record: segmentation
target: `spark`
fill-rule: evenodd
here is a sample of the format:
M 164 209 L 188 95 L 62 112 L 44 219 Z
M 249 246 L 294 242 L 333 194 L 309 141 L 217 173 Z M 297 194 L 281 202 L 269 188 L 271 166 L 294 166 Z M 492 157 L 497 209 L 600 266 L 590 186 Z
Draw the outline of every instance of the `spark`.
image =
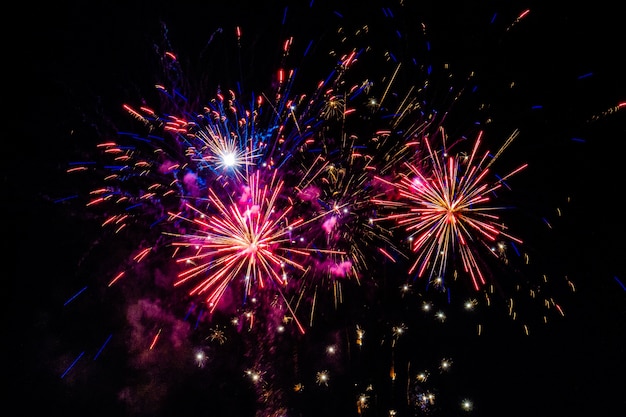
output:
M 203 368 L 207 362 L 208 358 L 204 351 L 200 350 L 199 350 L 195 353 L 194 358 L 196 363 L 199 368 Z
M 400 326 L 394 326 L 392 329 L 392 331 L 394 338 L 397 338 L 404 334 L 404 333 L 407 329 L 406 325 L 402 324 L 398 325 Z
M 465 399 L 461 402 L 461 406 L 463 410 L 467 411 L 471 411 L 473 407 L 473 405 L 471 401 L 467 399 Z
M 470 299 L 466 301 L 464 305 L 464 308 L 469 311 L 474 309 L 478 303 L 479 302 L 475 299 Z
M 221 345 L 225 343 L 227 339 L 224 332 L 221 328 L 217 327 L 211 329 L 211 334 L 206 338 L 212 341 L 216 341 Z
M 361 327 L 357 325 L 356 332 L 356 342 L 358 346 L 362 346 L 363 344 L 363 343 L 365 332 Z
M 448 371 L 450 368 L 452 364 L 452 362 L 450 359 L 444 358 L 440 363 L 439 369 L 443 372 L 444 371 Z
M 425 371 L 418 373 L 416 377 L 417 381 L 422 382 L 422 383 L 427 381 L 429 376 L 429 372 Z
M 329 374 L 327 370 L 323 370 L 325 371 L 320 371 L 316 373 L 316 381 L 318 385 L 321 385 L 328 386 L 328 381 L 329 383 L 330 378 Z
M 437 319 L 442 322 L 444 322 L 446 320 L 446 316 L 444 312 L 442 311 L 438 311 L 436 314 Z
M 262 372 L 253 369 L 249 369 L 245 371 L 246 376 L 249 378 L 252 383 L 256 384 L 262 381 L 262 376 L 263 376 Z

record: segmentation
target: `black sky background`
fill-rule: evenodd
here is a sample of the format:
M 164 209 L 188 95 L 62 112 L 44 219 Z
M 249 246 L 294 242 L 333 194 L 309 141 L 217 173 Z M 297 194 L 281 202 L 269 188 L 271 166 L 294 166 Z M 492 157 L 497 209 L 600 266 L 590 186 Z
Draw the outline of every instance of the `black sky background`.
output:
M 286 2 L 266 2 L 244 7 L 245 3 L 195 5 L 163 2 L 114 5 L 104 2 L 51 4 L 23 9 L 16 40 L 19 84 L 20 135 L 5 140 L 3 175 L 7 272 L 8 299 L 5 321 L 7 325 L 8 398 L 16 416 L 51 415 L 253 416 L 252 393 L 243 380 L 236 358 L 244 356 L 244 347 L 236 344 L 212 363 L 212 371 L 182 364 L 189 359 L 168 350 L 149 372 L 130 365 L 120 340 L 97 363 L 83 364 L 64 380 L 59 376 L 80 351 L 98 346 L 124 322 L 123 294 L 94 288 L 69 309 L 62 304 L 95 275 L 104 274 L 111 266 L 97 261 L 111 255 L 94 243 L 100 242 L 98 222 L 53 201 L 75 192 L 63 173 L 67 163 L 76 157 L 76 144 L 99 140 L 86 128 L 95 113 L 125 124 L 121 104 L 145 96 L 154 83 L 155 63 L 152 45 L 160 39 L 161 21 L 166 23 L 174 50 L 183 59 L 195 60 L 217 28 L 223 28 L 223 50 L 205 56 L 208 66 L 224 85 L 244 78 L 248 86 L 263 87 L 280 56 L 273 41 L 288 33 L 308 39 L 332 32 L 342 20 L 348 24 L 383 22 L 380 2 L 366 2 L 357 7 L 315 1 L 314 13 L 306 6 L 288 8 L 289 30 L 281 22 Z M 489 110 L 501 135 L 520 127 L 523 142 L 508 159 L 529 161 L 533 170 L 513 187 L 521 200 L 528 198 L 531 217 L 550 219 L 554 228 L 545 234 L 530 227 L 528 240 L 541 255 L 539 260 L 558 277 L 566 274 L 576 285 L 576 293 L 561 292 L 566 316 L 534 329 L 528 337 L 502 312 L 484 316 L 485 333 L 478 338 L 474 327 L 462 319 L 452 319 L 443 326 L 418 320 L 416 311 L 411 311 L 412 351 L 398 354 L 414 357 L 416 346 L 422 349 L 423 367 L 435 367 L 441 357 L 452 357 L 455 366 L 449 375 L 434 378 L 449 415 L 464 415 L 456 405 L 466 396 L 474 401 L 473 416 L 623 416 L 626 411 L 625 357 L 626 323 L 626 271 L 624 259 L 622 194 L 626 133 L 623 109 L 613 114 L 609 109 L 626 100 L 623 20 L 617 6 L 600 2 L 562 8 L 537 2 L 464 2 L 463 6 L 445 2 L 407 2 L 406 13 L 393 22 L 427 22 L 433 64 L 449 63 L 454 73 L 478 72 L 481 98 L 491 103 Z M 364 383 L 367 373 L 380 377 L 388 370 L 387 356 L 377 364 L 375 348 L 371 356 L 352 354 L 350 366 L 358 371 L 344 373 L 337 386 L 325 392 L 308 379 L 304 395 L 293 397 L 302 415 L 358 415 L 352 398 L 351 379 Z M 358 314 L 359 301 L 351 301 L 336 318 L 326 317 L 301 345 L 302 350 L 343 336 L 351 313 L 382 328 L 388 323 L 379 314 L 395 315 L 393 296 L 382 296 L 378 305 Z M 171 379 L 167 398 L 144 405 L 142 413 L 116 403 L 122 386 L 156 387 L 144 379 Z M 379 403 L 365 415 L 385 416 L 390 389 L 380 388 Z M 242 26 L 242 67 L 232 51 L 234 26 Z M 506 26 L 524 9 L 531 9 L 530 15 L 507 31 Z M 132 395 L 151 401 L 162 393 L 137 390 Z M 328 72 L 311 68 L 312 77 Z M 520 88 L 504 89 L 513 80 Z M 375 387 L 387 384 L 372 378 Z M 142 408 L 140 398 L 130 402 Z M 495 12 L 499 19 L 489 24 Z

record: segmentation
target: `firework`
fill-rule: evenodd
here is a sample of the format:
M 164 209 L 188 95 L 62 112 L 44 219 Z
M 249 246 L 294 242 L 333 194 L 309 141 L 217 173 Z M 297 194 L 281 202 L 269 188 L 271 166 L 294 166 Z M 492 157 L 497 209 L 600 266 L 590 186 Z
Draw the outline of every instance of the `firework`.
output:
M 450 155 L 445 148 L 440 152 L 434 151 L 428 137 L 423 138 L 426 151 L 424 159 L 404 163 L 405 170 L 394 184 L 380 177 L 377 178 L 397 189 L 397 201 L 378 199 L 374 202 L 384 208 L 393 208 L 394 213 L 375 220 L 390 220 L 407 233 L 415 259 L 409 269 L 409 274 L 427 278 L 428 282 L 440 286 L 445 285 L 444 278 L 450 268 L 454 266 L 454 260 L 458 259 L 464 271 L 470 278 L 474 289 L 478 290 L 486 284 L 485 275 L 479 263 L 480 253 L 485 251 L 498 257 L 498 239 L 505 239 L 521 245 L 522 240 L 510 234 L 496 212 L 504 208 L 492 203 L 496 191 L 506 185 L 505 181 L 525 168 L 526 163 L 503 177 L 496 176 L 494 181 L 489 176 L 491 166 L 502 152 L 516 137 L 517 133 L 513 134 L 499 151 L 493 156 L 489 151 L 479 154 L 482 132 L 478 136 L 469 154 Z
M 173 286 L 190 288 L 188 295 L 203 297 L 212 312 L 231 286 L 242 285 L 241 305 L 257 290 L 265 288 L 268 280 L 281 289 L 281 297 L 293 304 L 293 315 L 306 304 L 310 306 L 310 325 L 321 293 L 331 294 L 336 309 L 343 298 L 342 282 L 349 280 L 359 284 L 372 265 L 372 253 L 377 259 L 395 262 L 404 255 L 397 246 L 389 230 L 372 220 L 377 216 L 372 198 L 384 185 L 371 174 L 390 171 L 412 150 L 388 129 L 376 129 L 389 124 L 375 117 L 371 105 L 383 103 L 401 66 L 395 65 L 393 76 L 381 85 L 382 92 L 378 92 L 368 78 L 358 78 L 349 85 L 347 75 L 362 55 L 363 49 L 354 48 L 337 58 L 337 67 L 308 94 L 290 95 L 296 72 L 278 69 L 276 90 L 270 100 L 268 94 L 250 95 L 247 104 L 232 89 L 224 94 L 220 91 L 197 114 L 189 110 L 186 98 L 182 106 L 174 103 L 184 95 L 159 83 L 156 89 L 173 109 L 164 115 L 146 106 L 136 109 L 129 105 L 123 107 L 144 129 L 143 133 L 118 132 L 119 138 L 99 145 L 103 158 L 99 163 L 76 163 L 68 171 L 99 173 L 103 186 L 93 191 L 87 205 L 107 212 L 103 225 L 122 235 L 143 234 L 141 246 L 135 250 L 130 261 L 108 282 L 110 286 L 127 277 L 129 271 L 155 253 L 170 250 L 177 263 L 183 268 Z M 398 108 L 403 118 L 414 104 L 408 93 Z M 180 72 L 175 54 L 166 51 L 164 60 Z M 284 43 L 284 54 L 288 53 L 292 39 Z M 295 290 L 287 297 L 282 293 L 290 287 Z M 390 119 L 398 127 L 400 117 Z
M 278 288 L 287 288 L 290 271 L 295 271 L 299 277 L 306 272 L 306 258 L 310 253 L 306 246 L 298 246 L 304 239 L 298 237 L 299 233 L 312 219 L 292 218 L 293 207 L 283 193 L 284 183 L 277 178 L 275 170 L 268 183 L 262 183 L 260 171 L 251 177 L 238 199 L 225 203 L 213 190 L 209 190 L 207 210 L 202 211 L 190 206 L 191 211 L 196 215 L 193 219 L 183 218 L 196 228 L 185 234 L 175 234 L 173 245 L 176 249 L 185 248 L 192 250 L 190 255 L 176 255 L 177 262 L 185 264 L 187 269 L 180 273 L 174 285 L 178 286 L 198 277 L 200 282 L 190 291 L 190 295 L 204 295 L 208 306 L 213 310 L 228 287 L 234 281 L 242 278 L 245 297 L 251 296 L 253 287 L 263 289 L 270 279 Z M 169 213 L 174 218 L 180 218 L 179 213 Z M 318 252 L 325 249 L 314 249 Z
M 288 69 L 286 63 L 295 40 L 289 36 L 283 43 L 281 67 L 274 73 L 272 91 L 262 93 L 216 88 L 216 95 L 198 106 L 187 100 L 174 82 L 155 86 L 166 103 L 159 112 L 147 106 L 124 105 L 124 109 L 138 125 L 137 133 L 120 132 L 98 145 L 101 160 L 71 164 L 68 172 L 97 174 L 85 205 L 102 216 L 102 227 L 134 246 L 129 257 L 108 279 L 108 286 L 127 283 L 129 277 L 153 277 L 151 261 L 168 264 L 166 276 L 157 283 L 166 290 L 159 303 L 137 303 L 138 308 L 172 310 L 168 322 L 174 334 L 181 305 L 192 302 L 181 322 L 195 314 L 200 347 L 193 350 L 195 368 L 210 369 L 217 361 L 215 353 L 243 343 L 245 366 L 238 370 L 256 394 L 257 416 L 286 416 L 289 400 L 283 387 L 293 387 L 297 396 L 310 384 L 315 392 L 333 392 L 338 385 L 363 388 L 349 394 L 360 416 L 372 412 L 383 389 L 368 383 L 372 373 L 384 374 L 392 390 L 403 398 L 404 405 L 394 398 L 388 415 L 396 415 L 396 406 L 430 414 L 439 400 L 425 370 L 415 375 L 410 364 L 419 361 L 420 349 L 410 353 L 403 338 L 423 325 L 417 318 L 398 317 L 396 313 L 432 313 L 440 328 L 453 317 L 409 284 L 406 278 L 423 280 L 446 294 L 451 281 L 463 278 L 473 290 L 464 307 L 469 312 L 479 304 L 474 291 L 492 292 L 489 267 L 490 257 L 507 264 L 507 248 L 523 244 L 498 213 L 508 208 L 499 195 L 509 188 L 508 181 L 527 167 L 525 163 L 499 177 L 493 170 L 495 162 L 519 134 L 516 130 L 494 154 L 485 149 L 481 131 L 465 152 L 457 150 L 467 140 L 463 137 L 449 146 L 444 127 L 447 113 L 428 101 L 431 84 L 408 70 L 408 61 L 398 61 L 388 49 L 374 59 L 375 65 L 360 67 L 371 55 L 371 45 L 352 47 L 341 29 L 343 55 L 332 49 L 333 70 L 309 89 L 301 89 L 296 75 L 302 68 Z M 137 324 L 149 355 L 177 337 L 158 322 L 149 329 Z M 333 323 L 336 313 L 343 321 L 331 324 L 332 340 L 308 339 L 315 316 L 321 309 L 323 318 Z M 180 76 L 177 57 L 168 50 L 161 59 Z M 348 296 L 359 311 L 348 317 L 339 307 Z M 446 106 L 462 95 L 452 88 L 444 93 Z M 314 364 L 302 365 L 306 355 L 324 357 Z M 445 358 L 438 369 L 447 372 L 453 361 Z M 348 380 L 346 368 L 357 369 L 355 381 Z M 367 369 L 377 359 L 384 371 Z M 397 303 L 391 318 L 385 303 Z M 465 399 L 461 407 L 469 411 L 473 404 Z M 227 315 L 231 326 L 219 326 Z M 292 374 L 279 371 L 281 366 L 294 370 Z M 236 28 L 237 42 L 241 43 L 241 29 Z M 431 73 L 419 65 L 418 74 Z M 387 292 L 388 285 L 401 290 Z M 347 292 L 361 286 L 363 291 Z
M 271 118 L 260 122 L 265 111 L 263 97 L 255 101 L 255 107 L 247 110 L 238 102 L 231 90 L 229 99 L 220 94 L 206 106 L 203 113 L 193 115 L 163 116 L 145 106 L 137 111 L 125 104 L 125 109 L 147 129 L 145 135 L 120 132 L 120 138 L 130 138 L 131 145 L 111 141 L 99 144 L 104 163 L 74 163 L 67 171 L 71 173 L 97 172 L 105 185 L 90 192 L 87 207 L 99 207 L 106 214 L 102 226 L 113 227 L 114 234 L 121 234 L 130 224 L 148 231 L 142 240 L 152 244 L 139 248 L 132 258 L 134 263 L 142 262 L 151 251 L 168 245 L 176 248 L 200 246 L 204 249 L 204 256 L 185 256 L 177 262 L 187 264 L 219 255 L 221 260 L 183 272 L 176 286 L 218 265 L 221 272 L 204 282 L 204 288 L 192 289 L 191 294 L 205 293 L 220 276 L 222 281 L 208 298 L 209 305 L 214 308 L 227 286 L 240 272 L 255 283 L 246 285 L 248 296 L 253 286 L 264 287 L 265 274 L 276 282 L 285 280 L 273 268 L 288 265 L 304 272 L 305 267 L 289 257 L 298 253 L 296 249 L 290 249 L 288 254 L 274 256 L 271 250 L 295 243 L 295 232 L 306 235 L 303 225 L 309 225 L 336 208 L 317 213 L 314 218 L 303 220 L 303 213 L 295 213 L 292 200 L 300 193 L 286 178 L 294 176 L 287 163 L 298 152 L 301 144 L 314 128 L 308 126 L 306 131 L 300 130 L 300 123 L 311 117 L 309 113 L 321 110 L 305 103 L 303 112 L 296 114 L 298 103 L 305 102 L 305 96 L 299 97 L 298 101 L 285 97 L 268 105 Z M 228 247 L 243 254 L 238 260 L 247 259 L 247 268 L 225 255 Z M 179 231 L 192 225 L 204 228 L 202 237 Z M 126 275 L 123 270 L 108 283 L 113 284 Z M 315 253 L 331 252 L 317 246 Z M 158 85 L 159 91 L 169 94 L 164 86 Z M 208 224 L 202 220 L 206 215 Z

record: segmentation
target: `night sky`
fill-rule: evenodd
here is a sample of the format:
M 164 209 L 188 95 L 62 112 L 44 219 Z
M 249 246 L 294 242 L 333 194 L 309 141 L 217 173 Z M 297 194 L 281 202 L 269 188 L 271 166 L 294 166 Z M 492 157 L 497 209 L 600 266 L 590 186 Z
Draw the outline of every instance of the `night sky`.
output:
M 272 371 L 279 393 L 267 402 L 283 402 L 290 416 L 359 416 L 356 404 L 361 393 L 370 396 L 364 416 L 388 416 L 392 408 L 400 416 L 623 416 L 625 412 L 626 271 L 621 193 L 626 139 L 625 104 L 624 21 L 616 5 L 599 2 L 561 8 L 537 2 L 516 0 L 512 2 L 435 2 L 367 2 L 355 9 L 338 2 L 260 2 L 255 6 L 170 4 L 164 1 L 113 6 L 105 3 L 50 4 L 23 10 L 10 65 L 18 68 L 18 134 L 6 138 L 2 179 L 8 297 L 5 321 L 9 328 L 6 382 L 11 415 L 120 416 L 255 416 L 256 391 L 244 373 L 260 340 L 272 341 L 262 360 Z M 408 62 L 412 56 L 433 68 L 431 106 L 447 106 L 446 81 L 461 85 L 471 72 L 468 97 L 448 118 L 451 133 L 458 133 L 475 119 L 490 119 L 490 141 L 519 129 L 520 136 L 499 162 L 505 171 L 527 161 L 530 166 L 514 180 L 508 196 L 518 209 L 510 219 L 532 257 L 526 283 L 549 276 L 549 290 L 565 311 L 542 324 L 543 306 L 519 299 L 520 317 L 512 320 L 503 301 L 469 314 L 450 306 L 444 323 L 421 310 L 421 302 L 439 297 L 417 280 L 410 300 L 399 295 L 405 269 L 386 264 L 376 265 L 376 279 L 344 285 L 344 302 L 336 310 L 322 295 L 318 318 L 303 337 L 281 338 L 266 336 L 258 327 L 243 336 L 228 326 L 228 312 L 218 312 L 214 321 L 180 331 L 180 340 L 147 351 L 149 331 L 138 323 L 177 327 L 191 301 L 182 290 L 162 287 L 171 269 L 166 258 L 141 267 L 142 280 L 108 288 L 106 284 L 139 241 L 114 240 L 100 229 L 101 219 L 72 196 L 96 188 L 64 173 L 72 161 L 95 159 L 95 145 L 111 135 L 112 129 L 127 130 L 136 126 L 121 105 L 159 107 L 153 87 L 164 75 L 158 58 L 165 49 L 163 31 L 186 71 L 178 85 L 195 92 L 198 107 L 221 88 L 269 91 L 281 59 L 281 42 L 293 35 L 294 47 L 284 66 L 300 70 L 303 94 L 332 71 L 335 61 L 327 51 L 342 48 L 337 28 L 354 29 L 368 25 L 373 55 L 389 49 Z M 436 403 L 427 414 L 406 403 L 422 389 L 436 393 Z M 408 329 L 392 350 L 390 329 L 401 324 Z M 422 368 L 432 374 L 422 386 L 406 379 Z M 394 86 L 399 91 L 424 81 L 403 75 Z M 379 79 L 393 65 L 370 66 L 372 79 Z M 366 329 L 363 346 L 355 346 L 356 325 Z M 225 344 L 209 337 L 224 323 Z M 505 295 L 516 290 L 502 273 L 501 289 Z M 329 385 L 316 383 L 316 374 L 328 369 Z M 199 366 L 193 354 L 201 347 L 209 357 Z M 443 359 L 453 362 L 450 371 L 439 370 Z M 341 351 L 333 357 L 324 350 L 331 344 Z M 396 363 L 396 381 L 390 379 L 390 362 Z M 463 399 L 472 400 L 473 410 L 462 410 Z M 304 47 L 311 39 L 315 47 L 303 58 Z M 242 28 L 241 46 L 237 47 L 236 26 Z M 522 323 L 532 323 L 526 336 Z M 528 8 L 528 15 L 515 21 Z

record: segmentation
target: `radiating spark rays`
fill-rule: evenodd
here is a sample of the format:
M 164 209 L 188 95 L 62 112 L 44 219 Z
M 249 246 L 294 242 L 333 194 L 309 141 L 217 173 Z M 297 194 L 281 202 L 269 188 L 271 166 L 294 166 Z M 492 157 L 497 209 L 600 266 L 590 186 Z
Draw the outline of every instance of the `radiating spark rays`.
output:
M 197 139 L 200 143 L 201 147 L 198 151 L 199 155 L 191 155 L 191 159 L 199 163 L 206 163 L 214 168 L 217 173 L 223 173 L 228 174 L 232 171 L 235 175 L 245 178 L 245 171 L 250 167 L 255 165 L 261 156 L 260 150 L 250 150 L 246 147 L 242 147 L 240 141 L 230 136 L 226 136 L 216 130 L 214 126 L 207 126 L 194 134 Z M 187 152 L 193 152 L 190 148 Z
M 233 91 L 229 91 L 230 96 L 227 100 L 222 94 L 217 94 L 217 99 L 205 108 L 205 113 L 198 117 L 196 121 L 188 123 L 186 127 L 186 139 L 190 145 L 187 152 L 191 159 L 201 165 L 205 164 L 218 175 L 237 176 L 244 180 L 248 170 L 262 160 L 265 145 L 263 131 L 257 131 L 255 127 L 254 110 L 249 110 L 240 106 Z M 259 101 L 256 105 L 261 105 L 263 101 Z
M 232 196 L 227 203 L 213 189 L 209 190 L 206 212 L 187 204 L 188 208 L 193 217 L 185 217 L 177 213 L 169 213 L 174 218 L 182 219 L 195 227 L 190 233 L 169 235 L 174 239 L 172 246 L 192 250 L 192 255 L 177 256 L 177 262 L 190 266 L 179 274 L 174 286 L 180 286 L 195 279 L 199 281 L 190 291 L 190 295 L 204 295 L 212 311 L 218 304 L 227 288 L 235 282 L 243 282 L 246 298 L 256 289 L 261 290 L 266 287 L 268 278 L 280 289 L 287 287 L 289 273 L 294 272 L 300 277 L 306 274 L 307 268 L 306 263 L 312 252 L 321 252 L 339 254 L 344 252 L 321 248 L 309 249 L 305 242 L 300 246 L 300 240 L 294 237 L 304 226 L 313 222 L 327 213 L 306 220 L 292 215 L 293 207 L 289 199 L 285 197 L 284 183 L 275 170 L 266 182 L 258 171 L 249 178 L 249 185 L 245 187 L 242 196 L 236 201 Z
M 482 133 L 477 136 L 470 155 L 440 156 L 433 149 L 428 138 L 423 138 L 427 157 L 419 163 L 411 161 L 403 163 L 405 169 L 398 181 L 393 182 L 381 177 L 377 177 L 380 181 L 396 188 L 398 192 L 398 201 L 374 199 L 375 204 L 391 210 L 391 214 L 375 219 L 392 221 L 409 235 L 412 251 L 417 255 L 409 269 L 409 274 L 416 273 L 418 278 L 427 275 L 429 282 L 434 279 L 443 279 L 455 259 L 459 259 L 464 271 L 468 274 L 476 291 L 487 283 L 479 261 L 479 247 L 484 246 L 490 253 L 490 244 L 501 236 L 518 243 L 523 242 L 507 232 L 507 227 L 501 223 L 500 218 L 490 212 L 503 209 L 490 204 L 492 194 L 503 185 L 504 181 L 525 168 L 525 164 L 493 183 L 488 182 L 489 167 L 518 134 L 514 132 L 494 157 L 487 150 L 482 157 L 478 157 Z
M 172 245 L 194 249 L 195 255 L 180 257 L 177 262 L 199 264 L 180 273 L 175 285 L 179 286 L 191 279 L 207 274 L 191 291 L 191 295 L 207 293 L 207 301 L 213 310 L 229 284 L 239 276 L 240 272 L 244 272 L 246 292 L 250 294 L 252 286 L 265 287 L 267 278 L 271 279 L 280 286 L 286 286 L 285 266 L 290 266 L 303 272 L 305 268 L 299 261 L 293 260 L 291 256 L 299 257 L 308 256 L 308 252 L 292 247 L 292 231 L 302 220 L 289 223 L 290 206 L 279 207 L 277 201 L 283 190 L 283 182 L 277 179 L 274 173 L 269 184 L 262 186 L 258 172 L 250 177 L 249 189 L 244 192 L 245 201 L 224 203 L 213 190 L 209 190 L 208 205 L 210 210 L 215 210 L 215 214 L 208 214 L 204 219 L 204 213 L 194 207 L 188 206 L 199 218 L 187 220 L 201 227 L 191 233 L 175 236 L 178 240 Z

